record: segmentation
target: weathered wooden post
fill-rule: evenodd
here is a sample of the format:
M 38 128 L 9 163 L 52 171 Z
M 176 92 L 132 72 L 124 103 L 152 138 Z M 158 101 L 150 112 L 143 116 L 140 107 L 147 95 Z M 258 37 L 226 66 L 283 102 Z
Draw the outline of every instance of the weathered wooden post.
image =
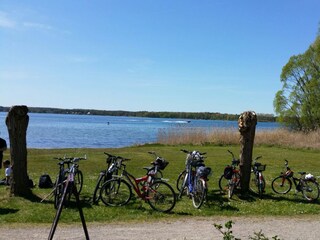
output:
M 10 143 L 10 151 L 13 174 L 12 173 L 11 193 L 18 196 L 26 196 L 31 193 L 30 187 L 28 182 L 27 167 L 27 158 L 26 135 L 27 129 L 29 121 L 28 110 L 27 106 L 21 105 L 23 106 L 15 106 L 11 107 L 6 118 L 6 123 L 9 135 Z
M 243 112 L 240 116 L 238 120 L 238 125 L 240 133 L 240 160 L 241 182 L 241 190 L 242 194 L 248 193 L 249 187 L 251 171 L 252 156 L 256 125 L 257 123 L 257 117 L 255 112 L 251 111 L 246 111 L 248 112 Z

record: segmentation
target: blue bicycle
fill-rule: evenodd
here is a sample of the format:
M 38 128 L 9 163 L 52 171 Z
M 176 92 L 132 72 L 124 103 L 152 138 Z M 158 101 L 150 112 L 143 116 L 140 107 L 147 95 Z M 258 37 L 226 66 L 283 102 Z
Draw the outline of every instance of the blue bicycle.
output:
M 177 180 L 177 188 L 179 192 L 178 198 L 181 198 L 183 194 L 191 197 L 194 207 L 199 209 L 202 205 L 206 199 L 208 189 L 207 185 L 208 177 L 211 172 L 211 168 L 205 167 L 204 162 L 204 155 L 207 153 L 202 153 L 198 151 L 190 151 L 182 149 L 181 151 L 187 154 L 185 165 L 185 170 L 180 173 Z

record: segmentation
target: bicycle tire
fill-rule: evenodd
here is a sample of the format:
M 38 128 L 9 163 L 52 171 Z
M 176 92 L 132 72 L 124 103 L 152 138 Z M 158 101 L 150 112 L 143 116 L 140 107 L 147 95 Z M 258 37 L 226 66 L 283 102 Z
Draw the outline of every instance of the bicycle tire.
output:
M 221 192 L 222 193 L 226 193 L 228 189 L 228 181 L 229 183 L 228 178 L 227 180 L 224 176 L 224 174 L 222 174 L 219 180 L 219 188 Z
M 61 200 L 63 192 L 63 186 L 62 184 L 64 183 L 59 183 L 59 182 L 57 179 L 54 185 L 54 208 L 57 209 Z
M 206 185 L 204 180 L 202 179 L 197 179 L 194 186 L 193 190 L 192 197 L 193 206 L 198 209 L 201 207 L 205 199 L 206 188 L 205 185 Z
M 173 189 L 167 182 L 161 181 L 157 180 L 159 181 L 156 181 L 147 188 L 146 194 L 146 198 L 148 203 L 151 207 L 153 209 L 160 212 L 170 212 L 174 207 L 176 203 L 176 198 L 175 193 Z
M 235 190 L 238 186 L 240 182 L 240 175 L 237 171 L 237 173 L 233 173 L 232 177 L 229 181 L 228 188 L 228 198 L 231 199 L 233 195 Z
M 74 181 L 77 191 L 78 194 L 80 194 L 82 190 L 83 184 L 83 174 L 81 170 L 77 170 L 75 173 L 74 177 Z
M 119 178 L 120 179 L 112 179 L 105 182 L 102 186 L 100 190 L 100 198 L 105 205 L 110 206 L 121 206 L 125 205 L 131 200 L 132 194 L 132 190 L 130 185 L 124 180 Z
M 179 193 L 181 188 L 181 187 L 185 179 L 186 171 L 187 170 L 185 170 L 181 172 L 178 177 L 176 183 L 176 187 Z
M 184 171 L 184 179 L 181 183 L 179 193 L 178 198 L 181 199 L 183 194 L 185 194 L 187 191 L 188 185 L 187 187 L 188 175 L 187 176 L 186 171 Z M 180 174 L 182 178 L 183 175 L 183 172 Z
M 97 204 L 99 202 L 100 196 L 100 190 L 102 186 L 105 182 L 105 180 L 106 176 L 105 171 L 101 171 L 103 172 L 100 172 L 97 182 L 97 183 L 94 190 L 92 200 L 93 204 Z
M 319 197 L 319 187 L 318 183 L 313 180 L 303 180 L 302 183 L 301 190 L 304 197 L 308 202 L 312 202 L 317 200 Z
M 228 189 L 228 198 L 231 199 L 233 195 L 235 186 L 235 183 L 233 179 L 231 179 L 229 180 Z
M 265 180 L 262 174 L 263 173 L 258 173 L 261 174 L 261 178 L 260 176 L 253 173 L 250 178 L 250 183 L 249 187 L 251 191 L 259 196 L 259 198 L 262 198 L 265 188 L 266 185 Z
M 281 194 L 285 194 L 289 192 L 291 190 L 292 186 L 292 182 L 289 178 L 285 178 L 282 176 L 277 176 L 272 182 L 271 187 L 272 185 L 272 190 L 276 193 Z

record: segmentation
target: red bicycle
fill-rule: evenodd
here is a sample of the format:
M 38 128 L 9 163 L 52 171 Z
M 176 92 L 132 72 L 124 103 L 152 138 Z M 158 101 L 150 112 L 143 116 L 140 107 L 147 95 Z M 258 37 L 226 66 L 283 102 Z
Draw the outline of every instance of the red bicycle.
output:
M 171 186 L 166 182 L 162 179 L 156 178 L 158 169 L 162 170 L 166 167 L 168 163 L 165 159 L 158 156 L 153 152 L 148 152 L 156 156 L 154 163 L 154 171 L 148 171 L 147 175 L 139 178 L 136 178 L 126 170 L 126 165 L 122 162 L 130 160 L 123 158 L 119 158 L 116 165 L 117 169 L 121 170 L 121 175 L 113 175 L 111 180 L 106 181 L 101 188 L 100 193 L 100 197 L 103 203 L 109 206 L 122 206 L 128 204 L 132 197 L 132 188 L 140 198 L 145 201 L 150 205 L 152 209 L 162 212 L 169 212 L 174 208 L 176 201 L 175 193 Z
M 222 192 L 228 191 L 228 197 L 231 198 L 232 198 L 233 194 L 235 189 L 239 187 L 240 183 L 240 169 L 237 168 L 238 164 L 239 166 L 240 161 L 239 159 L 235 159 L 233 152 L 232 153 L 229 149 L 228 151 L 232 156 L 232 163 L 226 167 L 225 166 L 224 172 L 221 176 L 219 180 L 219 187 Z

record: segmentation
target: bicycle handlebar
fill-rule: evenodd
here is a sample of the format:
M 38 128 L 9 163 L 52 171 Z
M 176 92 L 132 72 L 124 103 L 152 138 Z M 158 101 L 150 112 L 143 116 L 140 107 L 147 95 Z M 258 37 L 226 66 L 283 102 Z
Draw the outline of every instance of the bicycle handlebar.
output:
M 81 160 L 87 160 L 86 154 L 84 157 L 62 157 L 64 158 L 58 157 L 54 157 L 53 159 L 61 161 L 64 163 L 72 163 L 77 162 Z
M 188 154 L 192 154 L 194 152 L 192 151 L 187 150 L 183 149 L 180 149 L 180 151 L 181 151 Z M 197 151 L 200 155 L 204 155 L 208 153 L 205 152 L 201 152 Z

